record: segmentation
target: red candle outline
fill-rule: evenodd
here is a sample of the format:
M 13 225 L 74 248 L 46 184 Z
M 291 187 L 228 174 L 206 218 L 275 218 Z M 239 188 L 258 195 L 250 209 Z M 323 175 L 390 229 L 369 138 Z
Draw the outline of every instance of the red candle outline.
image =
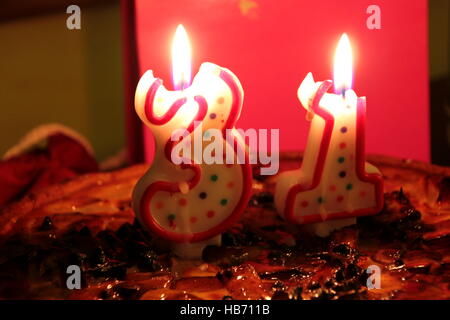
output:
M 357 98 L 356 135 L 356 149 L 355 153 L 356 171 L 357 176 L 361 181 L 371 183 L 375 186 L 375 197 L 376 203 L 375 207 L 369 208 L 363 208 L 350 212 L 345 211 L 329 214 L 324 219 L 320 213 L 301 216 L 296 220 L 294 211 L 295 199 L 298 193 L 308 191 L 317 187 L 320 183 L 331 139 L 334 123 L 334 118 L 332 114 L 319 106 L 322 98 L 332 85 L 332 81 L 327 80 L 320 85 L 313 100 L 311 108 L 315 115 L 319 116 L 325 120 L 325 125 L 319 149 L 318 157 L 314 171 L 312 184 L 307 187 L 297 184 L 291 187 L 287 194 L 286 203 L 284 213 L 286 220 L 294 224 L 301 223 L 315 223 L 329 220 L 371 215 L 380 212 L 384 205 L 383 196 L 383 180 L 380 174 L 370 174 L 365 171 L 365 160 L 364 156 L 365 148 L 365 117 L 366 103 L 364 98 Z
M 236 206 L 233 211 L 223 222 L 208 230 L 201 232 L 186 234 L 170 231 L 162 227 L 153 217 L 150 209 L 150 205 L 153 195 L 157 192 L 164 191 L 171 193 L 181 192 L 178 183 L 174 183 L 163 181 L 157 181 L 148 186 L 140 200 L 140 216 L 145 225 L 154 233 L 159 236 L 174 242 L 196 242 L 208 239 L 222 233 L 238 220 L 243 213 L 247 205 L 251 195 L 252 179 L 252 173 L 247 150 L 239 144 L 234 136 L 234 151 L 238 153 L 238 149 L 244 154 L 245 160 L 244 164 L 240 164 L 242 170 L 243 180 L 243 192 Z M 156 79 L 149 89 L 146 96 L 145 103 L 145 114 L 147 118 L 152 124 L 159 125 L 166 123 L 172 119 L 181 106 L 186 102 L 186 98 L 179 99 L 175 101 L 165 114 L 157 118 L 153 112 L 153 107 L 154 98 L 158 89 L 162 84 L 162 80 Z M 230 72 L 222 69 L 219 76 L 230 88 L 232 95 L 232 104 L 229 116 L 222 130 L 222 136 L 226 142 L 226 129 L 232 129 L 237 121 L 243 102 L 243 97 L 236 80 Z M 205 98 L 198 95 L 194 97 L 200 107 L 196 116 L 189 125 L 187 129 L 190 133 L 194 130 L 194 121 L 202 121 L 208 112 L 208 106 Z M 190 190 L 194 188 L 199 182 L 201 178 L 201 167 L 196 164 L 181 164 L 181 169 L 190 169 L 194 171 L 194 175 L 192 179 L 187 182 Z M 176 144 L 169 140 L 165 144 L 165 154 L 169 161 L 172 149 Z

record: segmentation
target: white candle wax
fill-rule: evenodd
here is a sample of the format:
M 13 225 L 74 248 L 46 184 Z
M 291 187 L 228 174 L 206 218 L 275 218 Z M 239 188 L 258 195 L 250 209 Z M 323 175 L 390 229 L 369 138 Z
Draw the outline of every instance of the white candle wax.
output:
M 278 177 L 275 198 L 276 207 L 282 216 L 297 223 L 312 223 L 336 219 L 340 219 L 377 212 L 380 208 L 379 198 L 381 180 L 371 178 L 381 177 L 378 169 L 364 161 L 364 172 L 358 172 L 357 168 L 364 155 L 364 151 L 357 147 L 357 138 L 364 139 L 364 127 L 365 104 L 362 98 L 358 99 L 354 91 L 350 89 L 346 91 L 345 96 L 335 94 L 325 93 L 320 98 L 317 111 L 311 109 L 317 94 L 318 89 L 326 85 L 320 82 L 315 83 L 312 74 L 308 74 L 298 90 L 299 99 L 306 109 L 313 114 L 308 140 L 301 169 L 293 171 L 284 172 Z M 289 194 L 291 201 L 291 207 L 287 208 Z M 297 192 L 292 191 L 297 186 Z M 360 118 L 358 127 L 358 114 Z
M 232 129 L 239 115 L 242 104 L 243 92 L 238 79 L 228 70 L 211 63 L 203 63 L 191 85 L 183 90 L 168 91 L 150 70 L 143 75 L 137 87 L 135 101 L 136 112 L 144 123 L 150 128 L 155 138 L 155 157 L 149 170 L 137 183 L 133 196 L 134 209 L 140 222 L 153 233 L 173 243 L 177 254 L 190 258 L 199 258 L 204 245 L 218 242 L 217 237 L 239 218 L 249 200 L 251 189 L 251 170 L 249 164 L 240 164 L 234 159 L 232 164 L 206 164 L 203 158 L 205 148 L 209 143 L 205 137 L 211 128 L 223 130 L 227 128 Z M 192 140 L 184 140 L 192 145 L 190 154 L 182 154 L 189 160 L 186 164 L 174 164 L 171 151 L 180 143 L 170 142 L 172 134 L 180 129 L 187 129 Z M 226 141 L 223 135 L 213 137 L 220 140 L 226 155 L 228 149 L 232 149 L 229 153 L 234 154 L 233 146 Z M 196 136 L 200 138 L 201 146 L 197 148 L 194 140 Z M 244 148 L 239 143 L 236 148 Z

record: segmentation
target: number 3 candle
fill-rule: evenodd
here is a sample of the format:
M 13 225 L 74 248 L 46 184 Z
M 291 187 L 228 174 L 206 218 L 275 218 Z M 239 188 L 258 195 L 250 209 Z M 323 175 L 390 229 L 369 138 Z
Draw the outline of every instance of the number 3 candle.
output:
M 230 225 L 238 220 L 249 200 L 251 191 L 251 169 L 247 161 L 243 164 L 224 164 L 218 163 L 206 164 L 198 158 L 195 151 L 188 155 L 183 154 L 184 162 L 177 165 L 172 158 L 174 148 L 181 143 L 192 143 L 188 140 L 173 141 L 172 136 L 178 129 L 184 129 L 188 137 L 195 136 L 203 137 L 201 146 L 210 139 L 208 129 L 219 129 L 221 134 L 213 138 L 222 141 L 225 149 L 233 148 L 231 154 L 237 155 L 238 150 L 248 158 L 244 145 L 234 137 L 233 141 L 225 140 L 227 129 L 233 129 L 241 110 L 243 98 L 243 91 L 237 77 L 228 70 L 211 63 L 203 63 L 190 86 L 190 62 L 189 45 L 186 33 L 180 24 L 177 30 L 172 50 L 174 83 L 177 90 L 169 91 L 162 85 L 162 81 L 153 77 L 152 71 L 147 71 L 140 80 L 135 94 L 135 109 L 140 118 L 151 130 L 155 138 L 156 147 L 154 160 L 148 172 L 140 179 L 135 188 L 133 196 L 133 205 L 138 218 L 145 227 L 158 236 L 172 243 L 173 250 L 180 256 L 188 258 L 200 258 L 203 247 L 209 244 L 220 244 L 220 236 Z
M 341 38 L 335 55 L 334 68 L 334 85 L 336 94 L 326 93 L 332 85 L 331 81 L 315 82 L 311 73 L 306 76 L 298 90 L 298 96 L 301 103 L 306 108 L 311 125 L 302 165 L 299 170 L 284 172 L 278 177 L 275 196 L 276 207 L 281 216 L 292 223 L 307 224 L 320 236 L 326 236 L 334 229 L 354 222 L 354 218 L 358 216 L 374 214 L 380 211 L 383 205 L 383 195 L 382 178 L 377 168 L 365 161 L 365 121 L 366 105 L 365 98 L 358 98 L 351 88 L 352 78 L 352 57 L 350 43 L 345 33 Z M 336 219 L 340 220 L 325 222 Z

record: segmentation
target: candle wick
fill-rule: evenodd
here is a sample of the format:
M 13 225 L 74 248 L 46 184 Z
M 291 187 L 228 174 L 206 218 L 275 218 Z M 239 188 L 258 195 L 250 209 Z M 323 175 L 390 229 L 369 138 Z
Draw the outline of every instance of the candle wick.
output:
M 346 91 L 350 88 L 348 88 L 344 86 L 338 86 L 340 87 L 335 87 L 335 94 L 340 95 L 345 98 Z

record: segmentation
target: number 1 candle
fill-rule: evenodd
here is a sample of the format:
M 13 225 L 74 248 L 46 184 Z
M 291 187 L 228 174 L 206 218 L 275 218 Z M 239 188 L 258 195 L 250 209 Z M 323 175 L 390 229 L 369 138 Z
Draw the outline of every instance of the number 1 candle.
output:
M 377 168 L 365 161 L 365 131 L 366 99 L 357 96 L 351 88 L 352 80 L 352 54 L 348 37 L 345 33 L 341 38 L 335 55 L 334 68 L 334 82 L 335 94 L 327 92 L 333 85 L 332 81 L 315 82 L 311 73 L 306 76 L 298 90 L 298 98 L 307 111 L 307 118 L 312 121 L 301 168 L 297 170 L 284 172 L 278 177 L 275 195 L 275 204 L 281 216 L 292 223 L 301 224 L 315 224 L 313 229 L 318 235 L 325 236 L 335 228 L 352 223 L 354 217 L 378 213 L 383 207 L 383 187 L 382 178 Z M 336 219 L 341 220 L 324 223 Z
M 172 48 L 173 70 L 173 80 L 177 90 L 169 91 L 162 84 L 162 80 L 154 78 L 152 71 L 148 71 L 143 75 L 138 84 L 135 97 L 135 109 L 140 118 L 151 130 L 155 138 L 155 157 L 148 172 L 140 179 L 135 188 L 133 196 L 133 206 L 139 220 L 148 230 L 171 243 L 176 254 L 186 258 L 199 258 L 204 247 L 209 244 L 220 244 L 220 236 L 230 225 L 238 220 L 249 200 L 251 191 L 252 176 L 245 145 L 235 136 L 232 142 L 225 139 L 227 129 L 233 129 L 241 110 L 243 99 L 243 91 L 240 83 L 236 76 L 228 70 L 211 63 L 202 64 L 198 73 L 190 85 L 190 72 L 189 45 L 186 33 L 180 24 L 177 30 Z M 244 164 L 206 163 L 197 158 L 194 140 L 173 141 L 173 134 L 181 129 L 188 134 L 185 138 L 200 135 L 203 149 L 207 148 L 207 140 L 211 141 L 208 129 L 218 129 L 219 135 L 214 137 L 222 142 L 225 150 L 232 148 L 231 154 L 236 155 L 238 151 L 246 157 Z M 191 154 L 183 154 L 183 163 L 177 164 L 172 158 L 173 152 L 179 143 L 194 143 Z

